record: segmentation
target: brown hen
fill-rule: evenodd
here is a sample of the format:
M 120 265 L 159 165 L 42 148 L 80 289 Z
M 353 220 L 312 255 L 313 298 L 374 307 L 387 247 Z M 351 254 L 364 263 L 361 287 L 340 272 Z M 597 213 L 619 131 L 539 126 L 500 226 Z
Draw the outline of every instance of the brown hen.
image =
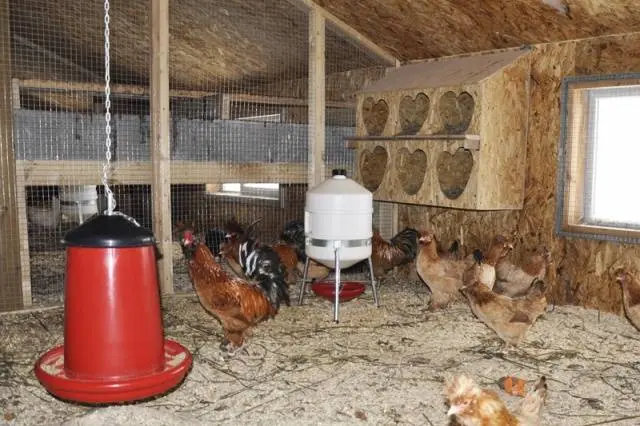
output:
M 496 282 L 493 290 L 498 293 L 511 297 L 518 297 L 526 294 L 534 281 L 537 279 L 544 280 L 548 267 L 552 262 L 551 253 L 544 247 L 542 252 L 532 254 L 521 267 L 515 265 L 506 259 L 502 259 L 496 266 Z
M 301 277 L 304 273 L 304 269 L 307 258 L 305 248 L 306 247 L 305 240 L 304 221 L 296 219 L 291 221 L 286 224 L 280 236 L 280 241 L 284 244 L 288 246 L 296 252 L 298 259 L 297 271 Z M 327 277 L 330 273 L 331 269 L 324 265 L 317 262 L 312 259 L 309 259 L 306 279 L 311 281 L 316 280 L 321 280 Z
M 627 317 L 634 326 L 640 331 L 640 283 L 634 275 L 623 269 L 619 269 L 616 273 L 616 281 L 621 284 L 623 295 L 623 303 L 625 312 Z
M 510 253 L 514 246 L 502 235 L 496 235 L 492 241 L 485 255 L 479 250 L 474 250 L 473 255 L 474 263 L 465 272 L 463 276 L 463 281 L 464 285 L 472 283 L 477 280 L 484 284 L 491 289 L 492 289 L 496 280 L 496 264 Z
M 438 308 L 446 305 L 460 298 L 459 290 L 462 286 L 462 282 L 464 271 L 472 264 L 473 260 L 466 259 L 462 260 L 444 259 L 438 254 L 436 237 L 432 231 L 422 231 L 419 236 L 418 243 L 420 247 L 416 259 L 416 269 L 419 276 L 429 288 L 431 292 L 431 308 Z
M 473 313 L 490 328 L 495 331 L 502 340 L 509 344 L 516 346 L 521 342 L 538 317 L 546 311 L 547 301 L 545 296 L 546 284 L 541 279 L 533 284 L 532 289 L 527 296 L 516 298 L 510 298 L 506 296 L 497 294 L 485 285 L 478 281 L 464 287 L 460 290 L 468 300 Z

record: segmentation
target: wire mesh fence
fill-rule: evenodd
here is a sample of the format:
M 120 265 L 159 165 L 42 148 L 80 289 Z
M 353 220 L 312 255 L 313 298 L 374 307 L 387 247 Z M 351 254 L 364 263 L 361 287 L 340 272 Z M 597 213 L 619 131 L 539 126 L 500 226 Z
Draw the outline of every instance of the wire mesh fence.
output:
M 171 203 L 171 225 L 191 224 L 204 232 L 222 228 L 231 217 L 246 225 L 260 218 L 256 236 L 268 242 L 276 239 L 288 221 L 302 218 L 307 187 L 309 122 L 308 118 L 309 66 L 308 10 L 285 0 L 245 1 L 233 0 L 169 1 L 169 35 Z M 2 282 L 0 296 L 0 311 L 62 303 L 63 299 L 65 256 L 63 240 L 65 233 L 107 207 L 100 178 L 105 155 L 104 34 L 104 3 L 75 0 L 56 2 L 0 0 L 0 28 L 9 28 L 0 37 L 1 74 L 0 101 L 0 129 L 2 133 L 0 200 L 8 213 L 0 214 Z M 144 226 L 152 228 L 149 81 L 150 21 L 147 1 L 114 0 L 110 6 L 110 45 L 113 172 L 110 179 L 118 210 L 134 218 Z M 353 153 L 345 147 L 345 137 L 355 134 L 355 91 L 383 75 L 384 65 L 333 27 L 326 27 L 326 139 L 324 157 L 328 176 L 333 168 L 344 168 L 351 177 L 354 170 Z M 178 245 L 174 244 L 175 290 L 191 290 Z

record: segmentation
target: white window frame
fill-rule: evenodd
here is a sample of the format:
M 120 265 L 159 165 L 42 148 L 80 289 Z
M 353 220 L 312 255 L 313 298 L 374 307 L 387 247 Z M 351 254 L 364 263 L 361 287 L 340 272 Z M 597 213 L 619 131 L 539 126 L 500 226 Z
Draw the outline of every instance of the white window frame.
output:
M 561 132 L 558 156 L 556 233 L 561 236 L 635 243 L 640 243 L 640 224 L 606 221 L 594 217 L 592 200 L 594 176 L 594 149 L 596 142 L 596 103 L 598 99 L 607 96 L 640 96 L 640 74 L 620 75 L 577 77 L 568 77 L 563 80 L 561 88 L 562 113 Z M 629 135 L 633 138 L 640 138 L 640 135 Z M 627 196 L 637 196 L 634 192 Z

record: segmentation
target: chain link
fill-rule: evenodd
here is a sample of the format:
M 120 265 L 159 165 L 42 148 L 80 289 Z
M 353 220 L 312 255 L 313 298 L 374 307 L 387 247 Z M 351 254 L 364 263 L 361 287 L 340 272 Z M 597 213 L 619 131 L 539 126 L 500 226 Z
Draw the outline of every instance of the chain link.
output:
M 107 199 L 107 209 L 105 213 L 108 215 L 112 215 L 115 208 L 115 201 L 113 193 L 109 185 L 108 180 L 111 169 L 111 114 L 110 110 L 111 106 L 110 93 L 111 95 L 110 82 L 110 34 L 109 25 L 110 21 L 109 12 L 109 0 L 105 0 L 104 6 L 105 14 L 104 21 L 105 27 L 104 31 L 105 71 L 105 118 L 106 124 L 105 128 L 106 134 L 106 152 L 105 156 L 106 160 L 103 166 L 103 170 L 102 181 Z

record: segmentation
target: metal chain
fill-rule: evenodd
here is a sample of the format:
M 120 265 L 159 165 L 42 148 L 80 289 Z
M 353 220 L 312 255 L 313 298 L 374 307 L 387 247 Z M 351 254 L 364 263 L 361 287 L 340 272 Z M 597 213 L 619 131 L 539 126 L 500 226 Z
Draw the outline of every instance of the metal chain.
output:
M 105 69 L 105 94 L 106 148 L 106 152 L 105 156 L 106 160 L 103 166 L 103 171 L 102 182 L 107 200 L 107 210 L 104 212 L 108 215 L 112 215 L 115 207 L 115 201 L 113 193 L 108 183 L 108 176 L 111 170 L 111 114 L 110 109 L 111 105 L 110 96 L 111 92 L 110 85 L 110 53 L 109 55 L 110 43 L 109 38 L 110 34 L 109 25 L 110 21 L 109 12 L 109 0 L 105 0 L 104 6 L 105 14 L 104 21 L 105 27 L 104 31 Z

